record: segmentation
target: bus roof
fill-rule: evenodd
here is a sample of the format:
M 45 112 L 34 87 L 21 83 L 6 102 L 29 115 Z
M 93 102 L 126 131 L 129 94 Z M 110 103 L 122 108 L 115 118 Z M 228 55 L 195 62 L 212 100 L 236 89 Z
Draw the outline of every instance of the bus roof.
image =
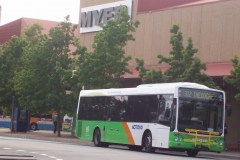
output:
M 177 88 L 182 87 L 186 88 L 205 89 L 213 90 L 215 89 L 211 89 L 206 86 L 199 84 L 195 83 L 183 82 L 178 82 L 176 83 L 168 83 L 148 84 L 144 84 L 140 85 L 135 88 L 121 88 L 103 89 L 87 90 L 83 90 L 80 92 L 80 96 L 88 97 L 97 96 L 108 96 L 135 95 L 142 95 L 161 94 L 174 94 L 177 90 Z
M 188 82 L 177 82 L 173 83 L 162 83 L 148 84 L 144 84 L 137 86 L 137 88 L 142 87 L 153 87 L 158 88 L 171 87 L 175 87 L 173 88 L 180 87 L 186 87 L 193 88 L 206 89 L 210 89 L 206 86 L 201 84 Z

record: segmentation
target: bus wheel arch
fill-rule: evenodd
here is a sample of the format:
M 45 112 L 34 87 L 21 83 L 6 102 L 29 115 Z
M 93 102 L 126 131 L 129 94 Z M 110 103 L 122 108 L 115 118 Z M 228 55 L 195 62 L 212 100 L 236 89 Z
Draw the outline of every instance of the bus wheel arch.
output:
M 142 138 L 142 145 L 145 151 L 145 152 L 149 153 L 153 153 L 155 150 L 154 146 L 153 148 L 152 145 L 152 134 L 150 130 L 145 130 L 145 131 Z

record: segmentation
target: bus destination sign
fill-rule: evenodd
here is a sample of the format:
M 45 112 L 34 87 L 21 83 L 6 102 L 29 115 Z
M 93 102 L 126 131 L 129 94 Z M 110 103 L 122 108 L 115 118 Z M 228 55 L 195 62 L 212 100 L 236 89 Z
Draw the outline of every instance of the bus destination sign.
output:
M 200 99 L 205 100 L 217 100 L 221 101 L 223 100 L 223 96 L 221 92 L 217 92 L 204 90 L 197 89 L 183 88 L 179 88 L 179 97 L 182 98 Z

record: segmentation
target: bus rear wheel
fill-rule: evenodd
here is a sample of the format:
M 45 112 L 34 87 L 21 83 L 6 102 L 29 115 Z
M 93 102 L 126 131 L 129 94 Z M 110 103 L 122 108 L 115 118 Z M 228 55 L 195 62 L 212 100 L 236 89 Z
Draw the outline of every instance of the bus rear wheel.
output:
M 143 142 L 143 144 L 145 152 L 149 153 L 153 153 L 155 150 L 154 146 L 153 148 L 152 145 L 152 135 L 150 131 L 148 133 L 147 131 L 144 135 Z
M 93 141 L 95 146 L 97 147 L 101 147 L 102 146 L 101 139 L 101 134 L 99 129 L 97 129 L 99 128 L 95 129 L 93 137 Z
M 198 153 L 198 151 L 196 150 L 187 150 L 187 155 L 190 157 L 196 157 Z

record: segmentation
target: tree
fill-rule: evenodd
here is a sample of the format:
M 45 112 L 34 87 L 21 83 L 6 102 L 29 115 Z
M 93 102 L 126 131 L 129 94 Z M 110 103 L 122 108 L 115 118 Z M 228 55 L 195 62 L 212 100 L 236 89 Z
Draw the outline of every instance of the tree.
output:
M 24 53 L 21 59 L 23 66 L 22 70 L 15 75 L 14 80 L 14 86 L 16 91 L 19 96 L 19 101 L 22 106 L 26 106 L 32 109 L 36 110 L 40 112 L 52 110 L 53 111 L 57 111 L 60 116 L 62 111 L 68 108 L 73 108 L 73 103 L 71 102 L 73 94 L 66 94 L 66 90 L 71 89 L 72 85 L 75 85 L 72 82 L 73 60 L 70 56 L 74 53 L 68 48 L 72 45 L 74 46 L 76 42 L 76 38 L 74 32 L 77 26 L 73 25 L 68 21 L 69 17 L 66 17 L 65 21 L 60 23 L 57 27 L 52 28 L 47 35 L 42 34 L 40 26 L 35 25 L 28 29 L 25 34 L 28 41 L 28 45 L 24 48 Z M 58 136 L 60 136 L 60 123 L 58 123 Z M 60 122 L 60 117 L 57 121 Z
M 161 55 L 158 56 L 159 60 L 159 64 L 165 63 L 169 65 L 169 68 L 163 73 L 160 71 L 154 71 L 149 69 L 145 69 L 143 66 L 144 62 L 138 63 L 142 60 L 137 59 L 137 67 L 136 69 L 140 71 L 140 76 L 143 80 L 144 84 L 145 83 L 152 79 L 151 76 L 153 75 L 154 79 L 152 81 L 157 82 L 155 81 L 162 82 L 192 82 L 201 83 L 206 85 L 210 87 L 217 87 L 214 83 L 211 77 L 207 76 L 206 74 L 202 73 L 203 70 L 207 70 L 205 65 L 201 63 L 200 59 L 195 56 L 198 50 L 193 47 L 192 39 L 190 38 L 189 37 L 187 45 L 185 48 L 183 45 L 183 38 L 182 34 L 179 30 L 179 26 L 178 25 L 174 25 L 170 31 L 172 35 L 171 36 L 170 44 L 172 45 L 172 49 L 170 52 L 169 57 L 165 57 Z M 159 76 L 158 80 L 156 77 L 159 75 Z M 154 74 L 148 74 L 152 72 Z
M 224 77 L 224 81 L 225 81 L 229 84 L 235 87 L 238 93 L 235 95 L 235 99 L 238 101 L 240 101 L 240 64 L 238 56 L 234 56 L 236 57 L 232 58 L 233 69 L 231 71 L 231 77 Z
M 41 52 L 45 46 L 45 42 L 47 39 L 46 35 L 43 35 L 41 31 L 42 31 L 42 27 L 38 25 L 33 25 L 25 30 L 25 34 L 23 37 L 25 40 L 27 44 L 24 50 L 23 54 L 21 58 L 22 67 L 20 71 L 15 73 L 14 79 L 14 89 L 19 97 L 19 101 L 20 107 L 25 107 L 30 111 L 34 110 L 41 112 L 45 112 L 47 109 L 47 105 L 45 105 L 43 98 L 44 93 L 42 93 L 42 90 L 47 82 L 46 77 L 42 75 L 42 73 L 46 64 L 43 63 L 44 59 L 44 55 Z
M 102 31 L 98 32 L 94 38 L 93 49 L 94 51 L 91 53 L 87 53 L 86 49 L 81 53 L 78 60 L 79 72 L 78 71 L 79 80 L 85 88 L 100 88 L 119 87 L 120 85 L 121 77 L 124 73 L 129 72 L 128 67 L 128 63 L 131 58 L 130 56 L 125 56 L 124 48 L 129 40 L 134 40 L 134 36 L 130 33 L 134 32 L 139 23 L 138 21 L 132 21 L 129 16 L 125 7 L 122 7 L 119 12 L 116 19 L 109 20 L 106 25 L 101 25 Z
M 164 82 L 164 80 L 163 73 L 161 71 L 157 71 L 152 69 L 148 69 L 144 68 L 144 61 L 137 58 L 136 61 L 137 65 L 136 70 L 140 71 L 139 74 L 139 75 L 144 83 L 155 83 Z
M 0 96 L 0 106 L 2 106 L 9 114 L 11 110 L 12 100 L 13 96 L 15 96 L 15 101 L 17 105 L 17 101 L 18 103 L 14 87 L 13 78 L 16 72 L 17 72 L 21 69 L 22 63 L 21 65 L 20 59 L 23 53 L 24 48 L 27 44 L 23 38 L 15 36 L 13 36 L 10 40 L 1 46 L 0 51 Z

